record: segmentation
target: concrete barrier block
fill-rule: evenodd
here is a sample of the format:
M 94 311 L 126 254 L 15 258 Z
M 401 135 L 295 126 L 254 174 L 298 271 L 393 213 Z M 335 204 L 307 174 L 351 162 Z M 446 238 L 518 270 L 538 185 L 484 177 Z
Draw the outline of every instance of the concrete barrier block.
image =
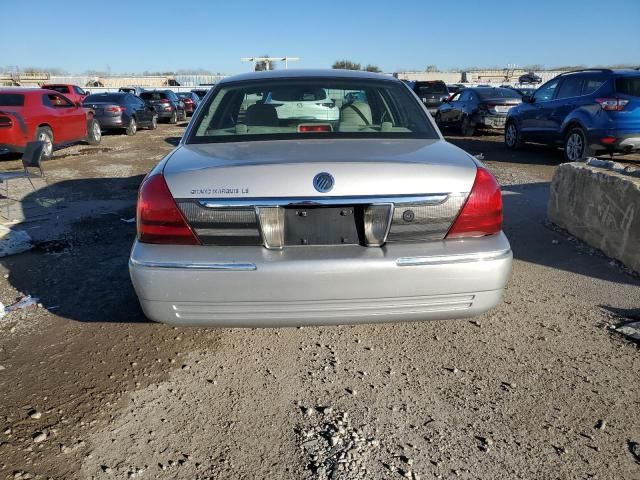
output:
M 618 260 L 635 271 L 640 272 L 640 178 L 615 171 L 596 167 L 582 163 L 564 163 L 557 168 L 552 180 L 548 208 L 548 216 L 551 221 L 592 246 L 601 249 L 605 254 Z

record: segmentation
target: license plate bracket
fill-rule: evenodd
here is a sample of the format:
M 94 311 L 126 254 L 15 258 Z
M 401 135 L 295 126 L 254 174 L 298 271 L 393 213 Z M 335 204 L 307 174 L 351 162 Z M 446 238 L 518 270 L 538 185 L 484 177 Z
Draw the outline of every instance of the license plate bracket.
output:
M 352 245 L 360 243 L 357 225 L 358 210 L 352 206 L 329 207 L 302 206 L 300 207 L 289 207 L 285 209 L 285 236 L 284 241 L 286 246 L 305 245 Z

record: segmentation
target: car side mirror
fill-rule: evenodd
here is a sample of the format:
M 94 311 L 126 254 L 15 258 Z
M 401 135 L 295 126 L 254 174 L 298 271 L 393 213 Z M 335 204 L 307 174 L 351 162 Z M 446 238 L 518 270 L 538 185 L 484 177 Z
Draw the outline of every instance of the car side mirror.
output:
M 450 102 L 450 98 L 448 97 L 444 97 L 443 99 L 442 97 L 442 102 L 444 103 L 448 103 Z

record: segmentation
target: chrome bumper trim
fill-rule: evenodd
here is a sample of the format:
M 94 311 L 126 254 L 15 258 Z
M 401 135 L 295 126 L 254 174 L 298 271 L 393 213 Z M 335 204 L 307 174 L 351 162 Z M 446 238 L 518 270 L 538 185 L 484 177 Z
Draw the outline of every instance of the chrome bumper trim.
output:
M 443 202 L 451 195 L 461 195 L 457 193 L 439 193 L 435 194 L 412 195 L 368 196 L 336 197 L 300 197 L 278 198 L 239 198 L 205 199 L 201 200 L 195 199 L 179 199 L 196 201 L 201 205 L 208 208 L 254 206 L 279 206 L 283 207 L 290 206 L 315 205 L 331 205 L 397 203 L 419 203 L 429 205 L 436 205 Z
M 435 265 L 461 263 L 477 262 L 498 260 L 508 258 L 512 253 L 511 249 L 510 249 L 500 251 L 486 252 L 471 254 L 448 255 L 425 257 L 401 257 L 396 260 L 396 265 L 400 267 L 409 266 Z
M 254 271 L 258 269 L 254 263 L 202 263 L 180 262 L 156 262 L 142 261 L 134 259 L 130 259 L 130 265 L 134 267 L 154 268 L 175 269 L 198 270 L 240 271 Z

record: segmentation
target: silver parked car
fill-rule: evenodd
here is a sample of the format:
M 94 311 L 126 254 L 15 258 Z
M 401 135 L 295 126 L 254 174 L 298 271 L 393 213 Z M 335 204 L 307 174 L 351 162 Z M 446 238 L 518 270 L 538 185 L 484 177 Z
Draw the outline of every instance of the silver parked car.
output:
M 254 73 L 227 78 L 215 86 L 187 128 L 180 144 L 149 173 L 140 188 L 137 213 L 138 235 L 130 255 L 130 274 L 144 312 L 150 319 L 175 325 L 241 327 L 358 323 L 458 318 L 481 314 L 499 303 L 511 270 L 512 252 L 502 229 L 502 196 L 495 178 L 472 156 L 445 141 L 420 101 L 403 82 L 385 75 L 346 71 L 283 71 Z M 264 100 L 288 94 L 305 99 L 298 115 L 279 117 L 277 107 Z M 334 103 L 339 115 L 324 120 L 303 108 L 315 99 L 324 104 Z

